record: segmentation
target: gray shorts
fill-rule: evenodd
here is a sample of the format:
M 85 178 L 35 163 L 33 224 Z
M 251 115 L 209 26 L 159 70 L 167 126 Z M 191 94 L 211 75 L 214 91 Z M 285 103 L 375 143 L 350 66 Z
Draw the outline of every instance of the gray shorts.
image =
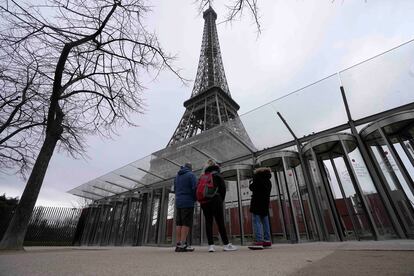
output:
M 176 208 L 176 226 L 183 226 L 192 227 L 193 222 L 193 218 L 194 208 Z

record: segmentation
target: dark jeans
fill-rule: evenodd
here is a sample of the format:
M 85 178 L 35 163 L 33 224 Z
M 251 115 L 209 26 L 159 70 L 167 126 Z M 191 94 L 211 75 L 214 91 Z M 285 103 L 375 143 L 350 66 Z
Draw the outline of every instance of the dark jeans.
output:
M 226 245 L 229 243 L 224 222 L 223 203 L 220 196 L 216 196 L 209 202 L 201 205 L 205 217 L 206 225 L 206 232 L 209 246 L 210 245 L 214 244 L 213 235 L 213 216 L 217 224 L 218 228 L 223 244 Z

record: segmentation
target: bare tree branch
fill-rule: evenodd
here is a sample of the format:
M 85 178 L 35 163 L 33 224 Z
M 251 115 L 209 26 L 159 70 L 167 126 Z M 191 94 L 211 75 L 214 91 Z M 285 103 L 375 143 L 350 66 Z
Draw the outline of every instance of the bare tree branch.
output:
M 256 27 L 258 34 L 260 34 L 262 30 L 260 22 L 259 10 L 258 3 L 257 5 L 258 0 L 232 0 L 224 6 L 227 8 L 228 12 L 224 19 L 218 24 L 232 22 L 237 19 L 242 17 L 245 10 L 251 16 L 254 23 Z M 200 14 L 209 6 L 213 5 L 214 0 L 196 0 L 195 3 L 198 4 L 198 10 Z

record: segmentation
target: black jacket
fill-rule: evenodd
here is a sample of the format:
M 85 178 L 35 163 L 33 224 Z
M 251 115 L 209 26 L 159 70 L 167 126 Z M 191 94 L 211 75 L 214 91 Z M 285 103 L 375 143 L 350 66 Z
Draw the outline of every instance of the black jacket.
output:
M 224 180 L 220 173 L 220 169 L 218 166 L 214 165 L 212 166 L 210 166 L 205 169 L 205 173 L 212 173 L 213 181 L 214 184 L 217 188 L 218 186 L 218 195 L 216 196 L 220 196 L 220 197 L 223 202 L 225 200 L 226 192 L 226 188 Z
M 271 176 L 271 172 L 269 168 L 259 168 L 254 171 L 253 180 L 251 184 L 250 183 L 249 188 L 252 192 L 252 195 L 250 207 L 250 212 L 257 215 L 264 216 L 268 215 L 271 189 L 271 182 L 270 180 Z

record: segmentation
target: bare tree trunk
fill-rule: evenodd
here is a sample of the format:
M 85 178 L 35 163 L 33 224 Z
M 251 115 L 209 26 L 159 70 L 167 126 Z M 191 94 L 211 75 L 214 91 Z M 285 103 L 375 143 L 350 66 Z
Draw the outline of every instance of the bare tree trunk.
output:
M 0 244 L 0 250 L 23 250 L 23 244 L 28 224 L 44 179 L 48 166 L 61 133 L 61 126 L 58 126 L 54 131 L 47 133 L 42 147 L 37 158 L 17 208 L 16 208 L 15 213 Z

